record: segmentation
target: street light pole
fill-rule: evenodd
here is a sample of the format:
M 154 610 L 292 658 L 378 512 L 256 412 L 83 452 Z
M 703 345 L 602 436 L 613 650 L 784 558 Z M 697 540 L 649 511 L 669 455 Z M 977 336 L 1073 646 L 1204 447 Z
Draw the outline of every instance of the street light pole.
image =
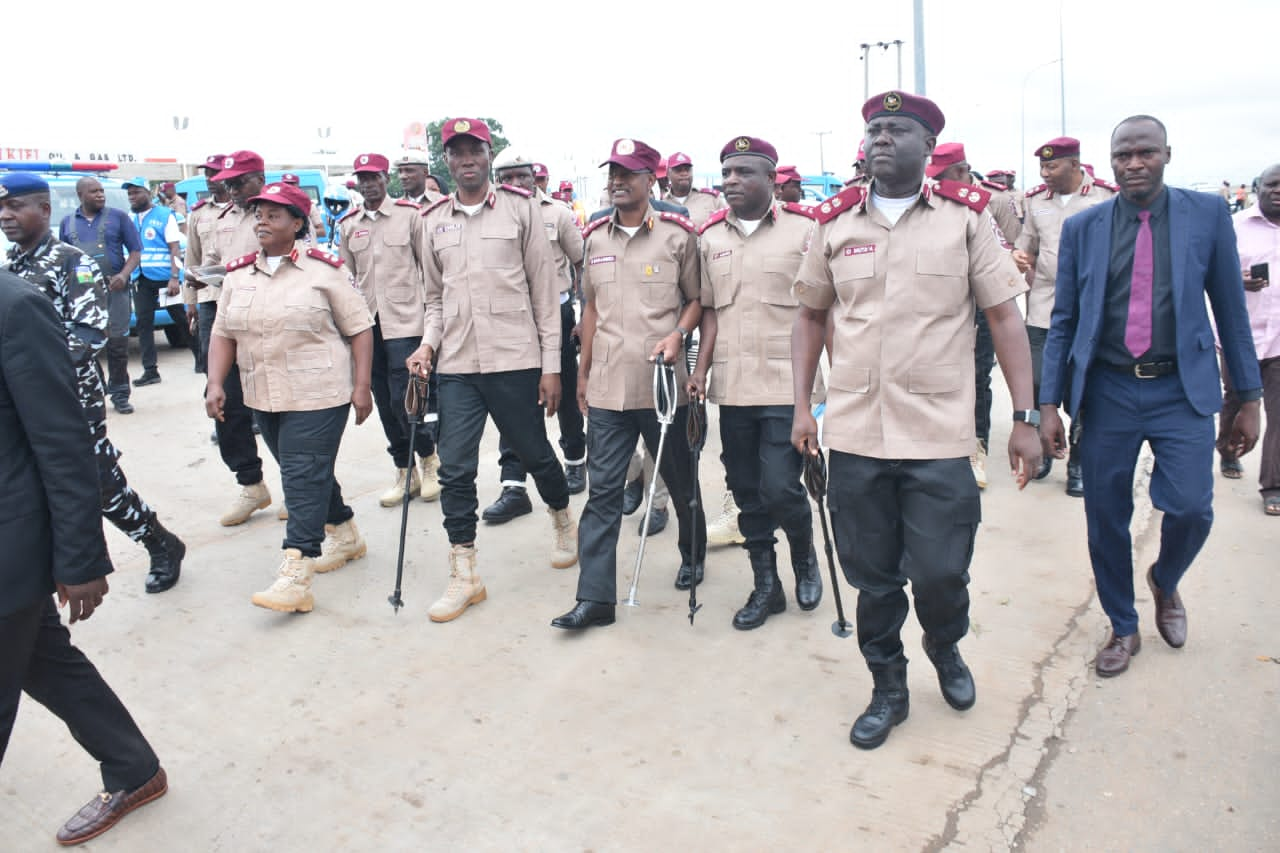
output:
M 824 178 L 827 174 L 825 167 L 824 144 L 823 137 L 831 133 L 831 131 L 824 131 L 820 132 L 812 132 L 819 138 L 820 160 L 820 173 Z
M 1060 105 L 1061 135 L 1066 137 L 1065 104 L 1065 74 L 1064 51 L 1063 6 L 1063 0 L 1059 0 L 1059 45 L 1060 49 L 1058 61 L 1060 74 Z
M 1025 191 L 1026 177 L 1026 144 L 1025 101 L 1027 84 L 1034 73 L 1039 70 L 1061 62 L 1061 57 L 1041 64 L 1029 70 L 1024 76 L 1021 89 L 1021 176 L 1021 188 Z M 1065 118 L 1064 120 L 1062 135 L 1065 135 Z
M 924 53 L 924 21 L 923 0 L 914 0 L 913 6 L 914 20 L 913 36 L 914 42 L 914 68 L 916 93 L 922 96 L 926 94 L 925 60 Z
M 864 71 L 864 103 L 869 97 L 869 51 L 871 46 L 868 42 L 860 44 L 861 54 L 860 58 L 863 63 Z

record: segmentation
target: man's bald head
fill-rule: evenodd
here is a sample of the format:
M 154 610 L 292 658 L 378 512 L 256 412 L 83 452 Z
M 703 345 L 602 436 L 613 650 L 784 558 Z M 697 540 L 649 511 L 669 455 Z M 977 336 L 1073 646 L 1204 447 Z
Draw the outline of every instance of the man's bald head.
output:
M 1264 217 L 1274 223 L 1280 223 L 1280 162 L 1270 166 L 1263 170 L 1258 182 L 1257 203 Z
M 81 208 L 85 214 L 91 216 L 95 215 L 105 207 L 105 191 L 100 181 L 92 177 L 83 177 L 76 182 L 76 192 L 81 204 Z

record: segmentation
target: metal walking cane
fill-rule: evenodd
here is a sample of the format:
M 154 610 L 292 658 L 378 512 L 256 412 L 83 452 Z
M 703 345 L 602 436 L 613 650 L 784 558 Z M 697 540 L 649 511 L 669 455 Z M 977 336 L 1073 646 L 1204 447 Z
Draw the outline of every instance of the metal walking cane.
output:
M 694 520 L 691 542 L 691 556 L 694 561 L 694 569 L 691 580 L 689 598 L 689 622 L 693 624 L 695 615 L 702 605 L 697 604 L 696 591 L 698 582 L 697 569 L 697 534 L 699 527 L 696 522 L 696 515 L 701 506 L 699 473 L 700 455 L 705 444 L 706 434 L 706 412 L 705 401 L 691 394 L 688 410 L 686 434 L 691 453 L 692 481 L 691 495 L 689 503 L 691 516 Z
M 426 411 L 428 400 L 428 379 L 411 374 L 405 396 L 404 405 L 409 425 L 408 469 L 406 473 L 406 479 L 403 500 L 396 574 L 395 588 L 388 600 L 397 613 L 404 604 L 401 595 L 409 506 L 412 499 L 410 485 L 413 474 L 416 433 Z
M 655 414 L 660 425 L 660 434 L 658 447 L 654 457 L 654 474 L 649 485 L 636 563 L 628 598 L 622 603 L 632 607 L 638 606 L 636 595 L 649 527 L 649 520 L 656 491 L 657 473 L 661 460 L 667 432 L 675 417 L 677 397 L 676 381 L 674 368 L 660 360 L 654 363 L 653 389 Z
M 832 633 L 838 637 L 847 638 L 853 634 L 853 626 L 846 620 L 835 565 L 832 540 L 828 524 L 825 502 L 827 487 L 827 469 L 824 456 L 820 448 L 816 454 L 809 453 L 807 447 L 804 456 L 804 482 L 809 493 L 817 503 L 824 540 L 824 545 L 838 618 L 832 625 Z

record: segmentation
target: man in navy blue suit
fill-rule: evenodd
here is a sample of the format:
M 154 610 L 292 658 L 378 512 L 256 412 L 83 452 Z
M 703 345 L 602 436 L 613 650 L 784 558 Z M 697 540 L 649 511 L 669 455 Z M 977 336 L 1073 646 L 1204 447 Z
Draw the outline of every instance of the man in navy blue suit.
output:
M 1220 379 L 1205 298 L 1212 304 L 1226 367 L 1244 405 L 1228 440 L 1235 453 L 1247 453 L 1258 440 L 1262 386 L 1245 306 L 1242 275 L 1230 218 L 1218 197 L 1164 186 L 1163 173 L 1171 154 L 1164 125 L 1151 116 L 1133 116 L 1122 121 L 1111 134 L 1111 161 L 1120 195 L 1066 220 L 1061 235 L 1056 297 L 1044 357 L 1040 403 L 1044 451 L 1063 459 L 1067 441 L 1058 411 L 1059 403 L 1082 424 L 1081 443 L 1089 549 L 1100 602 L 1112 623 L 1112 634 L 1096 659 L 1096 672 L 1105 678 L 1123 673 L 1141 646 L 1136 608 L 1130 530 L 1134 470 L 1142 442 L 1149 442 L 1156 460 L 1149 490 L 1153 504 L 1164 513 L 1159 555 L 1145 575 L 1155 603 L 1157 629 L 1168 645 L 1179 649 L 1186 640 L 1186 615 L 1176 586 L 1208 537 L 1212 521 L 1213 416 L 1219 408 Z

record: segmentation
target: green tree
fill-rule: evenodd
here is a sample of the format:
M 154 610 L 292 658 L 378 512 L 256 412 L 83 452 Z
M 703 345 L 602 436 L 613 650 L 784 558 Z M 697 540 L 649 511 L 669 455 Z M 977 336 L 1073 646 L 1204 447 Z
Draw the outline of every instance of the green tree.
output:
M 443 188 L 447 192 L 452 191 L 452 180 L 445 162 L 443 147 L 441 141 L 441 130 L 450 119 L 442 118 L 426 124 L 428 144 L 428 157 L 430 165 L 430 172 L 449 184 Z M 494 118 L 480 117 L 489 127 L 492 139 L 492 152 L 495 156 L 511 144 L 504 135 L 504 129 L 501 123 Z

